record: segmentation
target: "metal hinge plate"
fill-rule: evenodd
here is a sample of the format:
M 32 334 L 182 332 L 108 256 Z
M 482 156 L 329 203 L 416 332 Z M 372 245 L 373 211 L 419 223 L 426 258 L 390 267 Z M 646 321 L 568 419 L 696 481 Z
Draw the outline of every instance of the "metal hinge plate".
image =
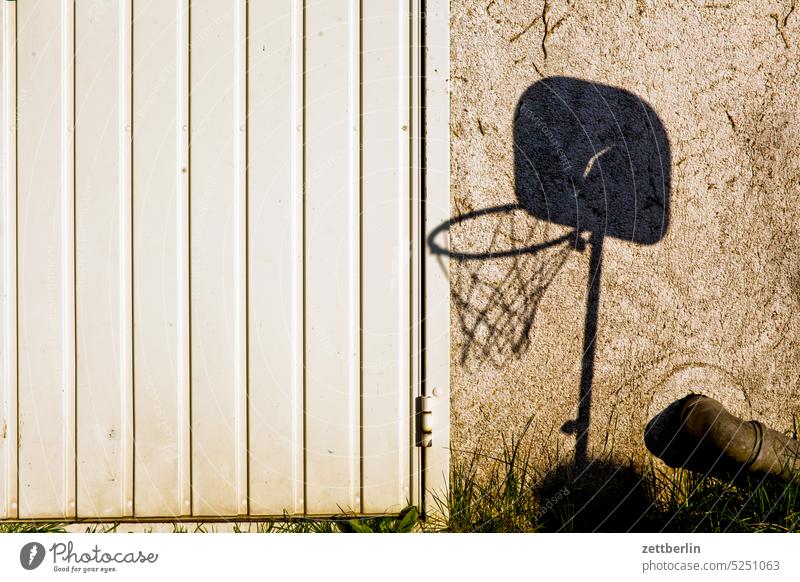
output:
M 432 435 L 433 429 L 431 405 L 431 397 L 420 396 L 415 399 L 416 438 L 416 447 L 432 447 Z

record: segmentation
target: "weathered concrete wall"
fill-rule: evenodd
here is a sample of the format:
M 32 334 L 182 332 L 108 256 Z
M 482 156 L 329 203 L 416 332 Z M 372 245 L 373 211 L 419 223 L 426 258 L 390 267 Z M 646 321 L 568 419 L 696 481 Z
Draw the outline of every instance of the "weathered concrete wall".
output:
M 643 453 L 642 435 L 647 419 L 670 402 L 694 389 L 719 398 L 736 413 L 753 416 L 783 431 L 800 410 L 800 104 L 800 5 L 792 11 L 793 0 L 714 1 L 672 1 L 454 0 L 451 4 L 452 111 L 452 215 L 517 203 L 514 141 L 514 113 L 521 95 L 539 80 L 561 75 L 618 88 L 640 97 L 657 114 L 668 138 L 671 169 L 668 230 L 655 245 L 605 237 L 592 388 L 589 448 L 591 455 L 612 453 L 621 459 Z M 576 438 L 560 429 L 577 415 L 591 251 L 578 251 L 569 242 L 511 256 L 491 255 L 509 249 L 526 249 L 570 232 L 571 228 L 543 221 L 522 209 L 504 209 L 453 224 L 450 231 L 453 252 L 490 255 L 470 260 L 451 260 L 453 446 L 465 451 L 518 431 L 531 416 L 533 437 L 545 456 L 569 457 Z

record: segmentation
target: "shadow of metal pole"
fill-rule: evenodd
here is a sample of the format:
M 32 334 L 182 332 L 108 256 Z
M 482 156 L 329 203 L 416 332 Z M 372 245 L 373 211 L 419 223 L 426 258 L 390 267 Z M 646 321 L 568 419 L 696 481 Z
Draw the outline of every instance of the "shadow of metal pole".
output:
M 589 431 L 591 420 L 592 392 L 597 334 L 602 270 L 602 259 L 604 238 L 602 234 L 594 233 L 590 242 L 591 248 L 589 275 L 587 285 L 587 301 L 584 331 L 582 369 L 579 387 L 578 412 L 573 428 L 576 436 L 575 453 L 575 466 L 584 467 L 588 459 L 588 451 Z

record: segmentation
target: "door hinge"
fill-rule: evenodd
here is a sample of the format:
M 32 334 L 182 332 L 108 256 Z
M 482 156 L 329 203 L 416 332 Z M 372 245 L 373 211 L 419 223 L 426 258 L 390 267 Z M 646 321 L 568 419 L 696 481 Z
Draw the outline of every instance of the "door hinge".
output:
M 432 447 L 432 435 L 433 429 L 431 405 L 431 397 L 418 396 L 415 401 L 416 435 L 416 447 Z

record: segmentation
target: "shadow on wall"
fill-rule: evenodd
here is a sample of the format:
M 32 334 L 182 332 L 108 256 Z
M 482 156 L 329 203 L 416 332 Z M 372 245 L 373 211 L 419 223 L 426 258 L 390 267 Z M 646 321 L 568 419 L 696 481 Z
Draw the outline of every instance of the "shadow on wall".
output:
M 577 419 L 567 422 L 561 430 L 576 435 L 576 464 L 586 461 L 604 240 L 608 236 L 641 245 L 655 244 L 664 237 L 669 224 L 670 150 L 667 134 L 658 116 L 642 99 L 622 89 L 566 77 L 545 78 L 528 88 L 519 99 L 514 118 L 514 143 L 516 203 L 483 209 L 458 216 L 434 229 L 427 241 L 433 253 L 449 255 L 457 264 L 451 271 L 452 302 L 465 340 L 460 355 L 461 363 L 506 365 L 527 351 L 539 303 L 573 251 L 583 252 L 589 246 L 590 257 L 581 380 L 579 386 Z M 448 248 L 439 240 L 448 231 L 452 247 Z

